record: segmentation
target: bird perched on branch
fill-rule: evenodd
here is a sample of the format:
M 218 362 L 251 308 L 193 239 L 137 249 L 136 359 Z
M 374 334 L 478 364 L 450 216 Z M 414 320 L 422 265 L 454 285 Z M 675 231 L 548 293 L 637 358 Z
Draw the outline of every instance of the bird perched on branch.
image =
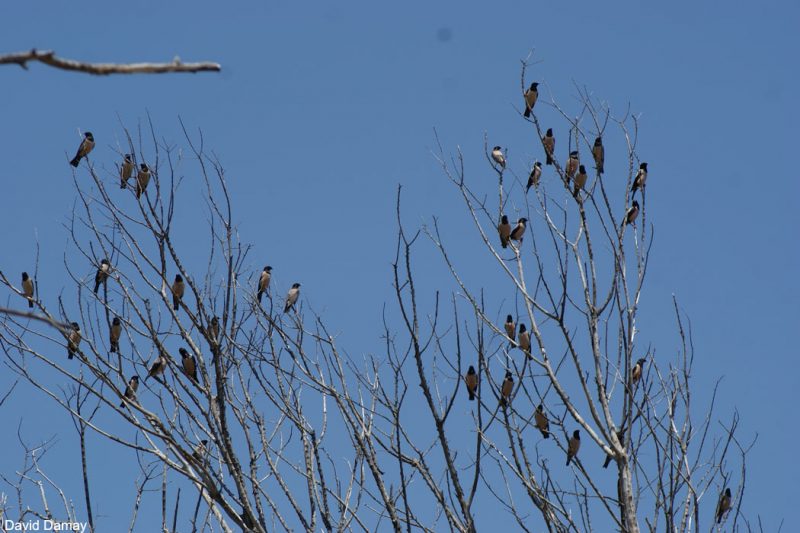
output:
M 540 180 L 542 172 L 542 166 L 540 161 L 536 161 L 531 171 L 526 187 L 526 194 L 532 186 L 538 187 Z
M 569 153 L 569 157 L 565 167 L 565 171 L 566 181 L 569 182 L 574 176 L 577 171 L 580 164 L 579 153 L 578 151 L 573 151 Z
M 604 148 L 601 137 L 599 136 L 595 139 L 592 151 L 593 156 L 596 166 L 596 168 L 599 174 L 604 174 Z
M 267 291 L 271 280 L 271 276 L 272 266 L 265 266 L 260 276 L 258 284 L 257 300 L 260 304 L 262 297 L 263 293 Z
M 118 353 L 119 349 L 119 342 L 121 335 L 122 330 L 121 321 L 119 317 L 115 316 L 113 320 L 110 329 L 109 337 L 110 343 L 110 353 Z
M 720 495 L 716 511 L 716 521 L 718 524 L 721 523 L 725 515 L 731 507 L 732 503 L 732 496 L 730 488 L 726 488 Z
M 34 295 L 34 285 L 32 280 L 26 272 L 22 272 L 22 291 L 23 295 L 27 298 L 28 302 L 28 307 L 33 309 L 34 305 L 33 297 Z
M 87 156 L 93 149 L 95 145 L 94 137 L 92 133 L 87 131 L 84 135 L 84 138 L 81 142 L 78 148 L 75 157 L 69 163 L 74 167 L 78 167 L 81 159 Z
M 621 445 L 624 447 L 624 429 L 625 428 L 621 429 L 616 432 L 617 438 Z M 603 468 L 607 468 L 612 460 L 613 456 L 609 454 L 610 455 L 606 455 L 605 462 L 604 460 Z
M 471 401 L 475 401 L 475 395 L 478 385 L 478 377 L 474 367 L 471 364 L 468 369 L 467 373 L 464 377 L 469 397 L 467 398 Z
M 538 98 L 538 82 L 533 82 L 530 86 L 528 90 L 525 90 L 524 97 L 526 108 L 524 113 L 524 117 L 530 117 L 533 108 Z
M 194 449 L 192 454 L 192 458 L 196 461 L 200 463 L 204 463 L 207 451 L 208 440 L 204 439 L 199 442 Z
M 80 327 L 77 322 L 71 322 L 71 331 L 69 332 L 67 345 L 68 359 L 73 359 L 76 352 L 82 339 Z
M 534 414 L 535 425 L 540 431 L 544 439 L 549 439 L 549 421 L 545 412 L 542 404 L 539 404 Z
M 513 347 L 515 343 L 516 337 L 516 326 L 513 319 L 512 315 L 509 314 L 504 325 L 505 332 L 507 336 L 510 340 L 510 346 Z
M 178 311 L 179 307 L 185 292 L 185 284 L 181 275 L 180 274 L 176 274 L 174 281 L 171 287 L 171 290 L 173 298 L 173 307 L 174 311 Z
M 510 397 L 513 390 L 514 380 L 511 372 L 506 370 L 505 378 L 501 385 L 501 393 L 500 404 L 504 406 L 510 402 Z
M 130 378 L 128 383 L 124 392 L 123 399 L 119 407 L 124 409 L 126 400 L 131 401 L 135 401 L 136 397 L 136 392 L 138 388 L 139 384 L 139 378 L 136 374 Z
M 151 176 L 151 172 L 149 168 L 145 163 L 140 163 L 140 169 L 138 172 L 136 180 L 136 192 L 137 200 L 144 193 L 149 183 Z
M 167 365 L 167 359 L 165 354 L 162 350 L 159 355 L 152 364 L 149 369 L 147 378 L 156 377 L 164 373 Z
M 125 154 L 123 161 L 120 166 L 120 188 L 125 189 L 135 167 L 135 164 L 132 157 L 132 154 Z
M 639 206 L 638 202 L 634 199 L 630 208 L 626 211 L 625 219 L 623 225 L 633 225 L 639 213 Z
M 639 170 L 634 178 L 631 190 L 633 196 L 637 190 L 644 188 L 647 178 L 648 172 L 648 164 L 645 162 L 640 164 Z
M 529 359 L 533 359 L 530 351 L 531 345 L 530 333 L 527 330 L 525 324 L 520 324 L 519 329 L 518 346 Z
M 506 160 L 502 150 L 500 146 L 495 146 L 492 150 L 491 155 L 492 159 L 504 170 L 506 166 Z
M 219 337 L 219 320 L 217 316 L 213 316 L 208 327 L 208 335 L 213 341 L 217 342 Z
M 588 178 L 585 166 L 581 164 L 578 172 L 574 179 L 574 188 L 573 195 L 577 200 L 580 190 L 583 189 Z
M 111 267 L 108 259 L 103 258 L 101 261 L 96 273 L 95 278 L 94 293 L 97 294 L 101 284 L 106 285 L 110 270 Z
M 529 219 L 526 218 L 520 218 L 514 228 L 511 232 L 509 238 L 511 240 L 517 241 L 521 244 L 526 229 L 526 225 Z
M 631 380 L 633 385 L 636 385 L 641 378 L 646 360 L 645 358 L 639 358 L 631 370 Z
M 546 133 L 542 140 L 546 156 L 546 165 L 553 165 L 553 159 L 552 157 L 554 153 L 555 143 L 555 139 L 553 133 L 552 128 L 549 128 Z
M 286 313 L 293 308 L 299 297 L 300 289 L 300 283 L 294 283 L 291 288 L 288 292 L 287 295 L 284 309 L 284 313 Z
M 197 363 L 195 357 L 187 350 L 180 346 L 179 351 L 182 357 L 182 368 L 185 375 L 190 378 L 197 383 Z
M 511 231 L 511 226 L 507 215 L 503 215 L 500 222 L 498 226 L 498 231 L 501 243 L 502 248 L 507 248 Z
M 576 456 L 580 448 L 580 437 L 579 430 L 575 430 L 572 436 L 569 440 L 568 444 L 566 465 L 568 466 L 573 458 Z

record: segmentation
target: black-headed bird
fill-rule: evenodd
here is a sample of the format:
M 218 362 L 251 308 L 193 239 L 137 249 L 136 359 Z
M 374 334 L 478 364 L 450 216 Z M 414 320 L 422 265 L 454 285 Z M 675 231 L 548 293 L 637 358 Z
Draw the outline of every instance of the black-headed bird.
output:
M 468 369 L 467 373 L 464 378 L 469 397 L 468 396 L 469 401 L 474 401 L 478 385 L 478 377 L 476 372 L 474 366 L 470 365 Z
M 571 151 L 565 168 L 566 181 L 570 181 L 572 179 L 577 171 L 580 164 L 579 153 L 578 151 Z
M 516 326 L 513 319 L 512 315 L 509 314 L 504 325 L 505 332 L 507 336 L 510 340 L 511 346 L 513 346 L 516 339 Z
M 94 293 L 97 294 L 101 283 L 105 288 L 111 267 L 108 259 L 102 259 L 98 268 L 96 272 L 95 278 Z
M 33 298 L 34 294 L 34 285 L 32 280 L 26 272 L 22 272 L 22 290 L 23 296 L 27 298 L 28 302 L 28 308 L 34 308 L 34 302 Z
M 148 371 L 148 375 L 145 379 L 158 376 L 164 373 L 167 365 L 167 358 L 162 350 L 158 356 L 151 365 Z
M 82 339 L 80 327 L 77 322 L 71 322 L 71 331 L 69 332 L 67 345 L 68 359 L 73 359 L 76 352 Z
M 538 82 L 534 82 L 530 85 L 529 89 L 525 91 L 524 96 L 525 103 L 526 107 L 524 114 L 526 118 L 530 116 L 532 110 L 538 98 Z
M 535 425 L 540 431 L 544 439 L 549 439 L 549 421 L 542 404 L 539 404 L 534 414 Z
M 176 274 L 174 281 L 171 287 L 171 290 L 173 298 L 173 308 L 175 311 L 179 311 L 179 306 L 181 302 L 185 292 L 185 284 L 181 275 L 180 274 Z
M 718 524 L 722 522 L 725 514 L 731 507 L 732 503 L 732 496 L 730 488 L 726 488 L 720 495 L 716 511 L 716 521 Z
M 595 139 L 592 151 L 593 156 L 596 166 L 596 168 L 599 174 L 604 174 L 604 148 L 601 137 L 599 136 Z
M 257 298 L 259 303 L 261 302 L 263 293 L 267 291 L 271 280 L 271 276 L 272 266 L 265 266 L 259 278 L 258 287 Z
M 553 165 L 553 157 L 555 146 L 555 139 L 553 133 L 552 128 L 550 128 L 546 131 L 546 135 L 542 139 L 543 144 L 546 156 L 546 165 Z
M 492 159 L 504 170 L 506 166 L 506 160 L 502 150 L 500 146 L 495 146 L 492 150 L 491 155 Z
M 624 429 L 621 429 L 616 432 L 617 438 L 621 445 L 624 446 Z M 603 466 L 603 468 L 608 468 L 609 465 L 613 458 L 612 454 L 607 454 Z
M 138 388 L 139 384 L 139 378 L 136 374 L 130 378 L 130 379 L 126 386 L 120 408 L 125 408 L 125 400 L 131 401 L 135 401 L 136 396 L 136 392 Z
M 510 397 L 513 390 L 514 380 L 511 372 L 507 370 L 505 376 L 505 378 L 501 385 L 501 396 L 500 401 L 501 405 L 507 405 L 510 401 Z
M 200 463 L 204 463 L 207 451 L 208 440 L 204 439 L 199 442 L 194 449 L 192 454 L 192 458 L 196 461 Z
M 500 239 L 502 248 L 507 248 L 508 246 L 509 239 L 512 229 L 507 215 L 503 215 L 500 222 L 498 226 L 498 232 Z
M 186 376 L 197 382 L 197 363 L 195 357 L 187 350 L 180 346 L 179 351 L 182 357 L 182 368 Z
M 568 466 L 573 458 L 576 456 L 580 448 L 580 437 L 579 430 L 575 430 L 571 438 L 569 439 L 567 451 L 567 458 L 566 465 Z
M 639 206 L 638 202 L 634 199 L 630 208 L 626 212 L 624 223 L 624 225 L 633 225 L 639 213 Z
M 526 228 L 528 220 L 527 218 L 520 218 L 514 228 L 511 232 L 509 238 L 511 240 L 517 241 L 521 244 Z
M 110 329 L 109 337 L 110 343 L 110 353 L 118 353 L 119 349 L 119 341 L 121 336 L 122 330 L 121 321 L 119 317 L 115 316 L 113 320 Z
M 574 189 L 573 194 L 577 199 L 581 189 L 583 189 L 588 178 L 584 164 L 580 164 L 578 172 L 574 179 Z
M 136 192 L 137 200 L 144 193 L 149 183 L 151 176 L 151 172 L 149 168 L 145 163 L 140 163 L 140 169 L 137 174 L 136 183 Z
M 120 188 L 125 189 L 130 178 L 131 178 L 133 170 L 135 166 L 132 156 L 132 154 L 125 154 L 123 161 L 120 166 Z
M 540 161 L 536 161 L 530 173 L 526 187 L 526 194 L 532 186 L 538 187 L 540 180 L 542 172 L 542 166 Z
M 525 354 L 529 359 L 533 359 L 530 351 L 531 345 L 530 333 L 527 330 L 525 324 L 520 324 L 519 329 L 518 341 L 517 343 L 519 347 Z
M 290 289 L 287 294 L 286 300 L 284 308 L 284 313 L 286 313 L 293 308 L 299 297 L 300 289 L 300 283 L 294 283 Z
M 75 157 L 69 163 L 74 167 L 78 167 L 81 159 L 87 156 L 93 149 L 95 145 L 94 137 L 92 133 L 87 131 L 84 135 L 84 138 L 81 142 L 78 148 Z
M 643 358 L 639 358 L 631 370 L 631 381 L 635 386 L 641 378 L 643 373 L 644 365 L 647 359 Z
M 634 178 L 631 191 L 633 195 L 638 189 L 643 189 L 645 185 L 647 178 L 648 171 L 647 166 L 649 165 L 645 162 L 640 164 L 639 170 Z

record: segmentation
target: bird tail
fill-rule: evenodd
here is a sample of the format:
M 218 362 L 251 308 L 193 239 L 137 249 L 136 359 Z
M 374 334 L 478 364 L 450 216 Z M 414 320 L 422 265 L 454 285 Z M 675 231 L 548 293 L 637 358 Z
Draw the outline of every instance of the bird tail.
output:
M 262 300 L 263 291 L 259 290 L 257 294 L 257 298 L 259 303 L 260 304 Z
M 570 456 L 568 453 L 567 458 L 566 464 L 568 467 L 571 461 L 571 457 L 572 459 L 571 455 Z
M 96 294 L 98 294 L 99 287 L 100 285 L 100 281 L 98 280 L 95 281 L 94 292 Z
M 524 113 L 524 117 L 529 118 L 531 114 L 531 108 L 526 105 L 526 108 Z
M 292 306 L 288 304 L 286 306 L 285 304 L 284 311 L 282 312 L 286 313 L 290 310 Z
M 541 432 L 543 436 L 544 439 L 549 439 L 549 431 L 545 430 L 541 430 Z
M 546 165 L 553 165 L 553 160 L 550 154 L 549 153 L 547 154 Z
M 29 298 L 28 301 L 28 307 L 33 309 L 34 305 L 32 298 Z
M 123 179 L 121 180 L 120 189 L 126 189 L 127 187 L 127 180 Z
M 126 407 L 125 406 L 125 403 L 126 402 L 122 401 L 119 407 L 122 408 Z
M 604 172 L 604 168 L 603 164 L 600 164 L 597 169 L 599 174 L 603 174 Z
M 173 299 L 173 305 L 174 311 L 179 311 L 179 300 L 177 296 L 174 296 Z
M 70 360 L 74 358 L 74 351 L 68 348 L 67 352 L 68 354 L 68 359 L 70 359 Z
M 80 158 L 79 154 L 78 156 L 77 154 L 70 162 L 71 165 L 76 168 L 79 166 Z
M 603 468 L 608 468 L 609 465 L 612 459 L 612 457 L 611 455 L 607 455 L 603 465 Z
M 116 353 L 118 350 L 118 343 L 114 342 L 112 342 L 110 346 L 110 352 L 112 353 Z
M 473 391 L 469 391 L 469 401 L 474 401 L 475 399 L 475 395 Z

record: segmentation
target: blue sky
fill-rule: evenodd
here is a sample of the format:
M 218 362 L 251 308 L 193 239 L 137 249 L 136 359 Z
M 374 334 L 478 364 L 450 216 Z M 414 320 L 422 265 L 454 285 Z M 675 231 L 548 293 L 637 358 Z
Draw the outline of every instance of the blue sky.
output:
M 316 310 L 327 314 L 351 353 L 377 351 L 380 345 L 380 309 L 391 298 L 390 269 L 394 245 L 394 195 L 398 182 L 404 186 L 404 219 L 414 225 L 440 216 L 453 242 L 469 231 L 461 203 L 431 157 L 435 127 L 448 151 L 462 146 L 470 172 L 484 174 L 483 138 L 510 148 L 509 164 L 521 170 L 535 153 L 530 131 L 512 108 L 519 105 L 519 61 L 533 48 L 540 62 L 528 77 L 544 82 L 565 107 L 575 106 L 574 80 L 619 111 L 629 104 L 641 117 L 640 155 L 649 162 L 648 215 L 657 228 L 640 318 L 643 335 L 667 355 L 676 348 L 672 293 L 692 320 L 697 355 L 695 377 L 700 402 L 720 375 L 719 416 L 736 409 L 742 414 L 741 436 L 760 436 L 749 463 L 746 514 L 761 514 L 768 531 L 785 519 L 784 532 L 800 527 L 792 508 L 799 469 L 786 443 L 798 437 L 792 408 L 798 383 L 794 333 L 800 325 L 798 184 L 790 145 L 800 109 L 793 96 L 800 7 L 796 2 L 704 3 L 681 1 L 656 6 L 637 2 L 508 2 L 477 6 L 458 2 L 310 4 L 254 3 L 223 9 L 219 2 L 143 2 L 135 5 L 110 2 L 7 4 L 0 9 L 0 52 L 47 47 L 66 57 L 90 61 L 213 60 L 223 64 L 222 74 L 94 78 L 33 65 L 28 72 L 9 66 L 0 69 L 3 102 L 0 113 L 3 194 L 0 199 L 1 270 L 14 274 L 31 267 L 38 238 L 49 291 L 67 287 L 62 258 L 71 252 L 63 224 L 76 199 L 67 162 L 79 141 L 78 130 L 92 130 L 98 142 L 95 158 L 111 168 L 113 148 L 121 139 L 120 121 L 132 128 L 149 112 L 163 138 L 181 142 L 177 116 L 202 133 L 226 167 L 242 239 L 254 243 L 253 270 L 272 263 L 282 287 L 302 279 L 304 295 Z M 0 423 L 10 431 L 23 419 L 23 432 L 31 441 L 57 433 L 63 457 L 77 457 L 71 426 L 56 419 L 60 412 L 25 385 L 0 410 Z M 20 458 L 14 452 L 0 457 L 0 472 L 12 472 Z M 75 473 L 54 465 L 54 473 L 65 479 Z M 128 512 L 106 501 L 110 516 Z M 0 391 L 12 378 L 2 371 Z M 363 323 L 372 326 L 373 336 L 363 334 Z M 464 263 L 465 275 L 481 276 Z

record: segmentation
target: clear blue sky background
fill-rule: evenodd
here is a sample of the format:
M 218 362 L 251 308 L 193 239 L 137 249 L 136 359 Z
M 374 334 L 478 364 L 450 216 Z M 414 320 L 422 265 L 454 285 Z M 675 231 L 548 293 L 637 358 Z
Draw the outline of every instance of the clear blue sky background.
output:
M 800 7 L 796 2 L 678 2 L 657 5 L 630 2 L 512 2 L 466 5 L 462 2 L 313 4 L 256 2 L 231 6 L 215 2 L 12 2 L 0 7 L 0 52 L 49 47 L 66 57 L 95 61 L 214 60 L 223 64 L 223 74 L 94 78 L 33 65 L 28 72 L 9 66 L 0 68 L 1 270 L 14 275 L 33 267 L 34 237 L 39 238 L 46 289 L 57 292 L 67 285 L 61 261 L 68 248 L 64 223 L 75 199 L 68 160 L 78 143 L 78 129 L 93 131 L 99 144 L 92 157 L 110 169 L 121 130 L 117 115 L 130 127 L 150 113 L 164 138 L 181 141 L 176 117 L 199 129 L 226 166 L 243 240 L 254 243 L 253 270 L 270 262 L 282 287 L 301 279 L 308 302 L 327 314 L 353 354 L 379 350 L 379 310 L 391 298 L 390 263 L 393 256 L 393 202 L 397 183 L 405 185 L 405 220 L 415 224 L 435 214 L 445 220 L 463 221 L 463 208 L 429 153 L 436 127 L 447 149 L 462 145 L 472 172 L 486 173 L 482 136 L 510 148 L 510 164 L 520 173 L 538 151 L 512 106 L 519 106 L 519 61 L 533 47 L 541 62 L 530 76 L 547 84 L 565 106 L 574 106 L 573 79 L 619 110 L 629 103 L 641 116 L 640 156 L 649 162 L 648 215 L 657 228 L 639 327 L 666 357 L 677 345 L 670 297 L 674 292 L 693 323 L 697 355 L 695 378 L 698 405 L 720 375 L 720 416 L 737 408 L 742 417 L 741 436 L 760 435 L 749 463 L 746 514 L 762 516 L 767 531 L 785 519 L 784 532 L 800 529 L 794 510 L 799 469 L 790 443 L 797 439 L 797 331 L 800 326 L 798 178 L 795 174 L 797 60 Z M 42 395 L 23 385 L 0 411 L 2 430 L 13 433 L 22 420 L 23 434 L 32 441 L 56 434 L 63 464 L 51 463 L 53 476 L 77 487 L 77 449 L 70 423 Z M 129 519 L 129 506 L 98 495 L 99 510 L 110 524 Z M 20 465 L 15 443 L 4 434 L 0 470 L 7 474 Z M 451 243 L 463 232 L 457 223 L 448 226 Z M 355 332 L 364 319 L 375 335 Z M 1 371 L 0 391 L 13 379 Z

